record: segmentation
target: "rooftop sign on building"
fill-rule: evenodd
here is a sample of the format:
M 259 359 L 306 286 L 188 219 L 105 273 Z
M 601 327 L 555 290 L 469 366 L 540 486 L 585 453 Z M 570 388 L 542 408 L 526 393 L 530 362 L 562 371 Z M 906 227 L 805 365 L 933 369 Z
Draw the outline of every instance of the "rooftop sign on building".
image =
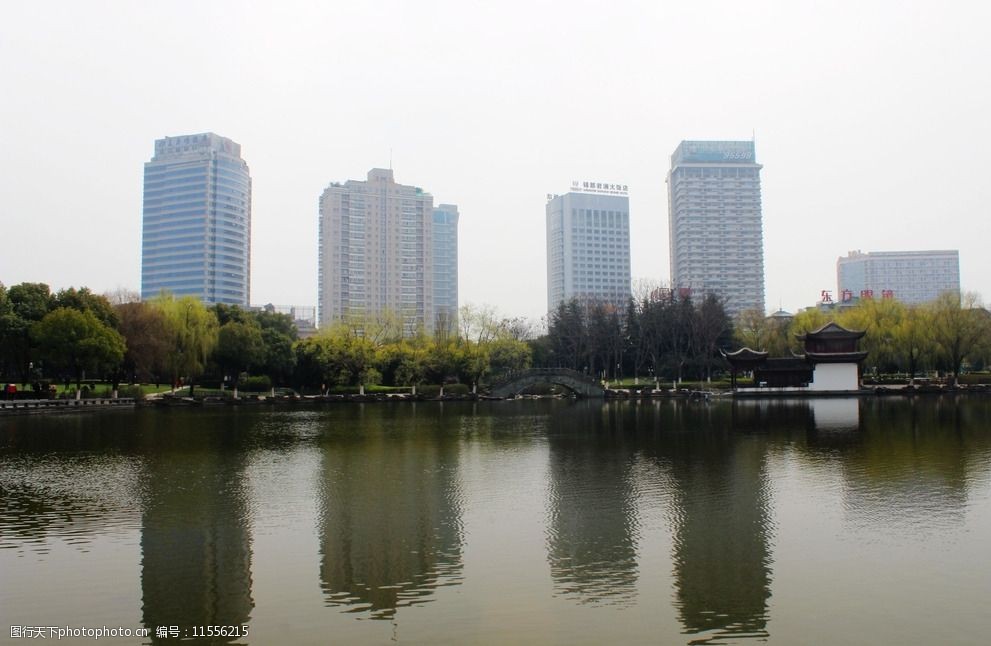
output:
M 672 160 L 674 164 L 685 163 L 755 163 L 755 146 L 753 141 L 684 141 L 675 152 Z
M 618 195 L 624 196 L 628 195 L 628 186 L 622 184 L 574 180 L 572 181 L 571 190 L 573 192 Z

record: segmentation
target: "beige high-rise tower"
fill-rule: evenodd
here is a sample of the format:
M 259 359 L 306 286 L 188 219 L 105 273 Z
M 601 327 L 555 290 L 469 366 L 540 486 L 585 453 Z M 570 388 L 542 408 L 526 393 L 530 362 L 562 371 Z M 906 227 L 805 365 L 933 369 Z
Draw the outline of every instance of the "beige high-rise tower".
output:
M 325 326 L 346 318 L 377 317 L 387 314 L 398 316 L 402 323 L 404 334 L 411 335 L 421 329 L 429 333 L 434 330 L 434 316 L 432 262 L 432 231 L 433 197 L 418 187 L 396 184 L 392 169 L 371 169 L 365 181 L 350 180 L 344 183 L 332 183 L 320 197 L 319 238 L 319 326 Z
M 748 309 L 764 310 L 764 276 L 761 195 L 759 174 L 762 166 L 755 161 L 755 146 L 753 141 L 682 141 L 671 157 L 671 168 L 667 178 L 669 202 L 669 238 L 672 287 L 689 290 L 697 303 L 709 294 L 717 294 L 731 318 Z

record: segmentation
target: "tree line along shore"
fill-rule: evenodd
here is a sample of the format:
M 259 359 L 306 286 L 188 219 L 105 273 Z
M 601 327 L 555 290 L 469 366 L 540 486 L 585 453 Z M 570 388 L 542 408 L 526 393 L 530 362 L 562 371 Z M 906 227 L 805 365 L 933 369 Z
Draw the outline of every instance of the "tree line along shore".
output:
M 7 287 L 0 283 L 0 381 L 45 397 L 96 394 L 98 381 L 107 392 L 135 397 L 180 386 L 202 393 L 272 392 L 279 387 L 302 393 L 421 391 L 476 392 L 501 375 L 536 367 L 570 368 L 615 386 L 678 385 L 688 380 L 710 384 L 724 379 L 729 368 L 719 352 L 746 346 L 782 357 L 800 351 L 800 335 L 833 321 L 849 329 L 867 331 L 860 347 L 869 352 L 863 375 L 879 384 L 939 374 L 951 386 L 974 378 L 961 373 L 985 371 L 991 356 L 991 316 L 974 293 L 947 293 L 925 305 L 907 305 L 892 299 L 863 299 L 854 306 L 829 310 L 811 308 L 787 318 L 766 316 L 764 312 L 744 312 L 732 320 L 714 295 L 697 302 L 671 291 L 668 296 L 631 298 L 625 307 L 574 300 L 562 303 L 541 322 L 500 316 L 493 308 L 465 305 L 456 318 L 430 335 L 404 327 L 401 317 L 388 314 L 341 321 L 301 340 L 291 316 L 272 310 L 204 304 L 194 298 L 166 294 L 143 302 L 129 294 L 99 295 L 84 287 L 53 291 L 43 283 L 23 283 Z

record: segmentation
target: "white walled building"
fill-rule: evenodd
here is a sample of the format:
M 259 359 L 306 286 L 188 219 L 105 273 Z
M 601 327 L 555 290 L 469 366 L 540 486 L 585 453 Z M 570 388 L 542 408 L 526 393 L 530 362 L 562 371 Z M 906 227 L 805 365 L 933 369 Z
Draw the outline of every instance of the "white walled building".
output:
M 959 254 L 957 250 L 923 250 L 916 251 L 867 252 L 852 251 L 837 260 L 837 297 L 840 302 L 847 302 L 860 297 L 894 298 L 908 304 L 919 304 L 933 300 L 946 291 L 960 293 Z
M 546 207 L 547 281 L 547 311 L 552 311 L 561 303 L 573 298 L 607 303 L 623 308 L 631 293 L 629 207 L 627 186 L 584 181 L 573 182 L 571 191 L 563 195 L 549 195 Z

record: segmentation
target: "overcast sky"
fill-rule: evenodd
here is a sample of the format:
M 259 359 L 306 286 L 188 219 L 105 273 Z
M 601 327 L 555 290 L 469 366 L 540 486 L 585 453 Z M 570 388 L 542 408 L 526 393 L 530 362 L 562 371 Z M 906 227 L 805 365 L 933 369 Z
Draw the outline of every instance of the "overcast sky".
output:
M 0 12 L 0 282 L 9 285 L 27 281 L 104 290 L 139 287 L 143 166 L 159 137 L 212 131 L 240 143 L 253 180 L 252 304 L 316 305 L 318 196 L 331 181 L 363 179 L 370 168 L 392 164 L 397 182 L 420 186 L 442 202 L 460 206 L 460 302 L 492 305 L 505 315 L 541 316 L 546 304 L 545 194 L 566 192 L 575 178 L 629 185 L 633 278 L 669 280 L 666 179 L 671 153 L 682 139 L 755 139 L 762 180 L 767 307 L 793 310 L 813 304 L 822 289 L 836 290 L 835 260 L 851 250 L 960 249 L 962 287 L 991 299 L 991 38 L 991 4 L 984 2 L 538 2 L 285 2 L 1 2 Z

